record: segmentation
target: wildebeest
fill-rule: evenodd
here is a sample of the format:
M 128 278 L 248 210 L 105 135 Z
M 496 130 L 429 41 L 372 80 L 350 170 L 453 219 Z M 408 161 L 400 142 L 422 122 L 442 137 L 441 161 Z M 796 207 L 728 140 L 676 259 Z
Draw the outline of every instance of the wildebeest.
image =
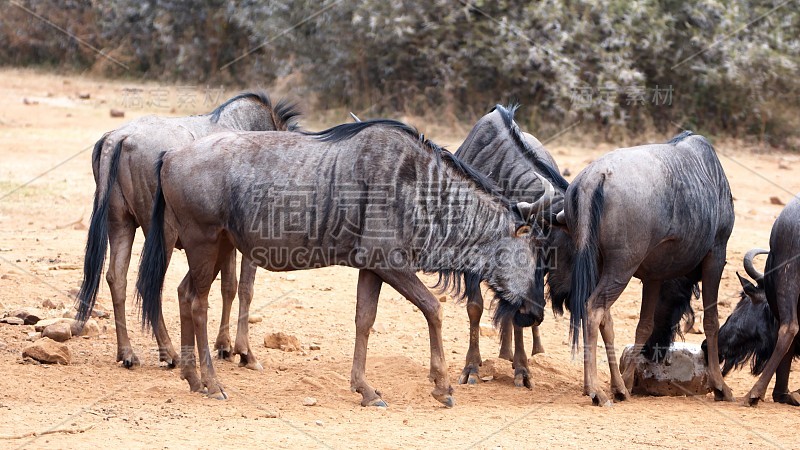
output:
M 456 156 L 493 180 L 501 189 L 504 196 L 514 201 L 528 201 L 539 198 L 546 192 L 540 177 L 546 178 L 555 187 L 553 207 L 559 208 L 567 182 L 559 173 L 555 160 L 539 141 L 531 135 L 520 130 L 513 119 L 517 106 L 504 107 L 498 104 L 478 121 L 457 151 Z M 470 321 L 470 341 L 465 365 L 458 383 L 478 383 L 478 368 L 481 364 L 479 344 L 480 331 L 479 327 L 484 305 L 478 276 L 466 278 L 467 310 Z M 526 354 L 522 337 L 522 328 L 512 323 L 510 316 L 506 316 L 506 323 L 500 324 L 501 344 L 500 357 L 512 360 L 515 371 L 515 386 L 531 387 Z M 533 326 L 533 354 L 544 352 L 537 326 Z M 515 347 L 513 355 L 510 348 L 512 328 L 515 339 Z M 530 277 L 537 275 L 531 272 Z
M 505 108 L 498 105 L 479 121 L 456 154 L 479 171 L 485 174 L 501 187 L 505 195 L 512 200 L 538 199 L 545 190 L 543 184 L 552 186 L 554 192 L 551 208 L 543 214 L 544 240 L 543 244 L 548 291 L 556 314 L 561 315 L 570 293 L 573 262 L 575 251 L 571 238 L 563 227 L 548 227 L 547 223 L 555 219 L 551 212 L 563 210 L 563 198 L 569 184 L 561 175 L 553 158 L 536 138 L 520 130 L 514 120 L 515 107 Z M 662 285 L 659 302 L 655 312 L 654 330 L 643 351 L 651 359 L 660 359 L 674 339 L 679 329 L 680 319 L 685 316 L 688 322 L 694 320 L 690 302 L 694 281 L 686 276 L 665 281 Z M 477 371 L 481 361 L 478 344 L 478 325 L 483 303 L 479 289 L 471 286 L 468 279 L 466 291 L 469 299 L 468 310 L 471 322 L 470 348 L 467 354 L 467 363 L 459 381 L 477 380 Z M 513 360 L 515 368 L 515 384 L 529 386 L 527 363 L 522 340 L 518 338 Z M 610 365 L 615 367 L 618 361 L 615 353 L 612 318 L 608 314 L 601 329 Z M 534 353 L 543 350 L 538 340 L 538 327 L 534 327 Z M 508 327 L 501 327 L 502 342 L 506 344 L 510 339 Z M 521 329 L 515 326 L 515 335 L 521 335 Z
M 635 345 L 641 349 L 652 334 L 655 314 L 664 281 L 686 276 L 689 293 L 693 279 L 701 279 L 703 288 L 704 326 L 709 348 L 709 382 L 717 400 L 733 400 L 732 394 L 722 377 L 718 363 L 717 340 L 718 329 L 717 300 L 721 274 L 725 263 L 726 247 L 734 222 L 733 203 L 728 181 L 712 146 L 705 138 L 687 131 L 680 134 L 665 144 L 654 144 L 616 150 L 594 161 L 576 177 L 566 192 L 563 213 L 556 217 L 567 226 L 575 246 L 569 302 L 573 351 L 577 348 L 581 329 L 584 335 L 584 392 L 597 405 L 611 404 L 597 379 L 596 354 L 598 331 L 610 317 L 609 310 L 634 275 L 643 281 L 643 289 L 640 319 L 636 330 Z M 617 399 L 627 399 L 632 386 L 635 366 L 631 364 L 622 376 L 616 363 L 610 362 L 612 391 Z M 613 346 L 604 336 L 606 347 Z
M 77 319 L 82 322 L 87 319 L 96 301 L 107 248 L 110 245 L 109 265 L 106 277 L 111 291 L 116 326 L 117 358 L 126 367 L 137 365 L 139 361 L 130 344 L 125 318 L 126 276 L 131 256 L 131 249 L 137 228 L 141 226 L 146 234 L 150 221 L 153 196 L 157 183 L 154 167 L 160 153 L 181 147 L 198 138 L 217 132 L 231 129 L 244 130 L 286 130 L 294 126 L 293 121 L 298 114 L 292 104 L 282 101 L 273 106 L 266 93 L 246 92 L 229 99 L 209 114 L 175 118 L 148 116 L 133 121 L 103 136 L 95 145 L 92 157 L 92 164 L 96 187 L 92 214 L 85 253 L 84 275 L 77 301 Z M 236 270 L 236 256 L 233 252 L 222 268 L 222 283 L 223 311 L 219 334 L 215 346 L 223 356 L 232 356 L 228 326 L 231 304 L 237 290 Z M 247 344 L 247 321 L 245 316 L 237 332 L 237 345 L 233 352 L 242 355 L 242 363 L 251 369 L 261 367 Z M 164 324 L 160 322 L 155 333 L 159 348 L 160 359 L 172 367 L 178 356 L 173 348 Z M 255 277 L 248 266 L 241 276 L 250 278 Z M 248 289 L 247 280 L 243 280 L 242 289 Z
M 381 284 L 388 283 L 421 310 L 428 323 L 431 350 L 430 377 L 435 385 L 432 396 L 449 407 L 454 403 L 443 349 L 440 303 L 414 273 L 418 270 L 439 273 L 443 286 L 459 285 L 463 273 L 480 273 L 500 298 L 520 309 L 523 303 L 535 324 L 542 321 L 543 286 L 531 277 L 537 259 L 529 240 L 537 238 L 529 223 L 530 211 L 547 203 L 513 205 L 500 194 L 493 183 L 404 124 L 386 119 L 341 125 L 309 136 L 292 133 L 223 133 L 196 141 L 184 149 L 163 155 L 152 223 L 144 250 L 137 287 L 142 298 L 143 320 L 153 328 L 160 321 L 160 292 L 171 247 L 179 235 L 191 268 L 178 289 L 181 309 L 182 374 L 194 392 L 207 387 L 210 397 L 226 398 L 216 377 L 207 344 L 206 320 L 209 286 L 230 252 L 236 248 L 259 266 L 276 272 L 340 265 L 360 268 L 357 292 L 355 347 L 350 389 L 363 395 L 361 405 L 386 405 L 377 391 L 365 379 L 366 346 L 376 313 Z M 201 364 L 201 377 L 197 376 L 194 359 L 195 335 Z M 197 170 L 211 175 L 202 181 L 193 176 Z
M 800 355 L 800 336 L 798 332 L 798 315 L 800 300 L 800 221 L 800 197 L 795 197 L 782 211 L 773 226 L 770 237 L 770 251 L 755 249 L 745 254 L 744 265 L 747 274 L 754 280 L 754 284 L 739 275 L 743 290 L 740 301 L 719 332 L 719 358 L 723 365 L 722 374 L 726 375 L 732 368 L 739 368 L 751 360 L 751 370 L 754 375 L 761 375 L 744 400 L 745 404 L 753 406 L 763 399 L 772 376 L 776 374 L 776 381 L 772 394 L 773 401 L 800 407 L 800 391 L 790 392 L 788 384 L 792 360 Z M 753 260 L 758 254 L 768 254 L 764 274 L 755 269 Z

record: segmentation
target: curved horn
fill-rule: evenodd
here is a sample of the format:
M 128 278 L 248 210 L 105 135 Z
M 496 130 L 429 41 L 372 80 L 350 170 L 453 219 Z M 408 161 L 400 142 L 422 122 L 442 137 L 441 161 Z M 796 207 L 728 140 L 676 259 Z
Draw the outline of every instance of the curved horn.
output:
M 350 112 L 350 116 L 354 119 L 355 122 L 363 122 L 352 112 Z
M 533 171 L 534 175 L 541 181 L 544 192 L 540 198 L 534 202 L 533 206 L 533 210 L 537 215 L 550 206 L 555 199 L 555 189 L 553 185 L 547 180 L 539 174 Z
M 562 224 L 560 225 L 565 225 L 566 223 L 565 213 L 564 210 L 563 210 L 558 213 L 557 212 L 556 219 L 557 223 Z
M 755 281 L 759 283 L 763 280 L 764 274 L 755 269 L 753 260 L 756 256 L 769 253 L 768 250 L 756 248 L 757 249 L 752 249 L 745 254 L 743 263 L 746 273 Z

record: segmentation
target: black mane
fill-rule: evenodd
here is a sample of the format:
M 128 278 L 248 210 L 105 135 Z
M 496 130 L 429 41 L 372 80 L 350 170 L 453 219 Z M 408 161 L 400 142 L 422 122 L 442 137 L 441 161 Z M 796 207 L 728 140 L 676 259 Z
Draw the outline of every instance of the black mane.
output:
M 261 103 L 269 109 L 273 110 L 272 103 L 269 97 L 265 92 L 259 91 L 258 92 L 252 91 L 248 91 L 239 94 L 227 100 L 210 113 L 211 118 L 210 119 L 212 123 L 218 123 L 221 114 L 227 106 L 236 101 L 243 99 L 250 99 Z M 283 102 L 280 102 L 279 105 L 280 107 Z M 289 105 L 293 107 L 295 105 Z
M 296 122 L 301 113 L 296 103 L 284 99 L 280 99 L 273 110 L 276 118 L 276 128 L 281 128 L 280 124 L 288 131 L 298 131 L 299 126 Z
M 681 142 L 687 138 L 694 135 L 693 131 L 687 130 L 686 130 L 675 136 L 668 141 L 667 144 L 671 144 L 673 145 L 677 144 Z
M 532 163 L 539 173 L 544 176 L 558 189 L 563 193 L 568 187 L 569 183 L 548 163 L 540 159 L 528 142 L 524 138 L 520 129 L 514 121 L 514 114 L 520 105 L 512 104 L 507 107 L 497 104 L 490 112 L 497 111 L 501 116 L 515 142 L 520 149 L 523 156 Z
M 403 131 L 420 142 L 425 148 L 434 153 L 437 161 L 441 161 L 473 183 L 482 191 L 502 201 L 508 208 L 512 204 L 502 193 L 499 187 L 489 178 L 482 174 L 450 152 L 426 138 L 413 127 L 398 121 L 387 119 L 374 119 L 360 122 L 342 124 L 319 132 L 305 134 L 326 142 L 340 142 L 351 138 L 368 128 L 375 126 L 382 126 Z

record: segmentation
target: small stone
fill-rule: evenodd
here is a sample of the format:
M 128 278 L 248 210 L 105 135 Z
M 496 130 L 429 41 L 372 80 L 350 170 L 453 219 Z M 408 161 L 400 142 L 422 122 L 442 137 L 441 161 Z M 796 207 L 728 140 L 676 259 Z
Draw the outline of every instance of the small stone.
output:
M 86 92 L 82 92 L 84 93 L 78 93 L 78 98 L 83 100 L 87 100 L 91 98 L 91 94 Z
M 32 311 L 26 309 L 22 309 L 13 311 L 7 315 L 7 317 L 11 316 L 19 318 L 23 320 L 25 325 L 33 325 L 40 321 L 42 314 Z
M 57 305 L 53 300 L 49 299 L 46 299 L 42 301 L 42 307 L 48 309 L 62 309 L 64 308 L 64 304 L 60 302 Z
M 565 168 L 562 172 L 562 175 L 566 177 L 569 176 L 571 176 L 571 170 L 569 168 Z
M 278 368 L 279 371 L 287 371 L 288 369 L 288 367 L 284 365 L 279 365 Z
M 67 318 L 61 317 L 63 318 L 57 318 L 43 319 L 36 323 L 34 327 L 35 331 L 41 332 L 47 327 L 53 324 L 60 323 L 66 323 L 71 326 L 73 319 L 71 318 Z
M 72 335 L 70 324 L 65 322 L 60 322 L 48 326 L 43 329 L 42 336 L 45 338 L 49 338 L 55 341 L 60 342 L 64 342 L 70 339 Z
M 299 340 L 295 337 L 281 332 L 266 335 L 264 338 L 264 343 L 267 348 L 278 349 L 287 352 L 299 351 L 301 347 Z
M 296 281 L 297 277 L 295 274 L 287 274 L 285 277 L 286 280 L 289 281 Z
M 778 197 L 776 196 L 771 196 L 770 199 L 770 203 L 774 205 L 777 205 L 782 206 L 786 204 Z
M 317 403 L 317 399 L 313 397 L 306 397 L 305 399 L 304 397 L 303 404 L 305 406 L 315 406 Z
M 115 118 L 124 118 L 126 113 L 122 110 L 112 108 L 109 113 L 110 113 L 110 117 Z
M 439 295 L 438 301 L 441 303 L 446 303 L 447 301 L 447 296 L 445 295 L 441 295 L 440 297 Z
M 317 420 L 316 419 L 315 424 L 319 426 L 323 426 L 324 424 L 322 420 Z
M 279 418 L 279 413 L 276 411 L 268 410 L 270 411 L 265 411 L 264 416 L 266 418 Z
M 11 316 L 13 317 L 7 317 L 0 319 L 0 323 L 3 323 L 11 325 L 24 325 L 24 320 L 20 318 Z
M 253 324 L 261 322 L 263 319 L 262 315 L 252 314 L 248 316 L 248 323 Z
M 779 169 L 787 170 L 791 170 L 791 167 L 788 161 L 782 159 L 779 163 L 778 166 Z
M 494 337 L 498 336 L 498 332 L 497 331 L 492 325 L 481 323 L 480 326 L 480 335 L 484 337 Z
M 39 332 L 32 331 L 34 332 L 28 332 L 27 335 L 27 340 L 30 341 L 35 341 L 42 337 L 42 334 Z
M 74 336 L 93 337 L 100 335 L 100 328 L 96 320 L 91 318 L 87 320 L 82 329 L 79 330 L 80 322 L 73 320 L 70 325 L 71 331 Z
M 309 350 L 320 350 L 320 345 L 315 343 L 313 343 L 309 345 Z
M 30 358 L 40 362 L 45 363 L 69 365 L 71 361 L 71 354 L 67 345 L 55 341 L 49 338 L 44 337 L 26 347 L 22 352 L 22 356 Z

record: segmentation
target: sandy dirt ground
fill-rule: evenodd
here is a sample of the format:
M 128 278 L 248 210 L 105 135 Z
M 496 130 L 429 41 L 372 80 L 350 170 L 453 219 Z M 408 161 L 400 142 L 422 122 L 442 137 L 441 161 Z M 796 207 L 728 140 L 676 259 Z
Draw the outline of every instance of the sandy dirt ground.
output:
M 114 319 L 100 319 L 101 336 L 68 340 L 73 362 L 68 366 L 24 364 L 21 353 L 32 326 L 0 326 L 0 447 L 73 448 L 92 446 L 159 447 L 370 447 L 511 448 L 534 447 L 658 447 L 679 448 L 800 446 L 797 433 L 800 410 L 768 401 L 754 408 L 714 402 L 712 396 L 672 398 L 637 397 L 609 408 L 592 407 L 589 398 L 582 396 L 582 365 L 571 357 L 567 339 L 567 321 L 548 312 L 541 330 L 546 353 L 531 359 L 534 389 L 514 388 L 511 364 L 500 364 L 501 376 L 476 386 L 455 386 L 456 408 L 446 409 L 430 396 L 428 332 L 422 314 L 389 287 L 383 289 L 367 361 L 367 378 L 382 392 L 389 408 L 361 408 L 359 395 L 350 392 L 348 383 L 353 349 L 356 271 L 343 267 L 282 274 L 259 271 L 252 311 L 265 319 L 251 326 L 251 343 L 266 370 L 257 373 L 227 361 L 216 361 L 217 371 L 231 398 L 218 402 L 190 392 L 177 371 L 159 367 L 154 339 L 142 332 L 132 297 L 136 268 L 128 273 L 128 325 L 142 366 L 129 371 L 115 363 Z M 176 86 L 135 85 L 142 91 L 125 91 L 134 84 L 4 69 L 0 74 L 0 268 L 0 312 L 25 307 L 39 308 L 45 299 L 70 308 L 79 283 L 94 187 L 90 161 L 91 147 L 102 134 L 140 115 L 201 113 L 210 110 L 219 93 L 196 87 L 182 91 Z M 735 196 L 736 220 L 721 289 L 721 321 L 730 313 L 738 298 L 739 285 L 735 275 L 748 248 L 768 245 L 769 230 L 781 207 L 770 202 L 772 195 L 786 203 L 800 188 L 800 158 L 774 150 L 767 154 L 729 143 L 716 143 Z M 466 307 L 450 298 L 443 305 L 445 346 L 451 382 L 455 383 L 464 364 L 468 335 Z M 634 279 L 613 309 L 618 346 L 632 342 L 640 304 L 641 284 Z M 562 167 L 574 173 L 612 146 L 574 146 L 564 137 L 547 145 Z M 176 286 L 188 267 L 183 255 L 174 256 L 165 287 L 165 317 L 174 343 L 180 341 Z M 304 348 L 294 353 L 266 348 L 263 336 L 280 331 L 296 336 Z M 412 121 L 430 137 L 454 149 L 470 124 L 457 132 Z M 727 377 L 738 401 L 756 381 L 744 370 Z M 218 328 L 221 304 L 218 288 L 212 290 L 209 330 Z M 482 337 L 482 358 L 497 358 L 498 338 Z M 111 311 L 109 289 L 103 280 L 98 307 Z M 311 117 L 303 124 L 313 130 L 334 120 Z M 602 357 L 599 364 L 601 378 L 608 383 L 608 366 Z M 110 108 L 126 109 L 125 119 L 109 117 Z M 142 235 L 134 245 L 133 265 L 138 261 Z M 800 387 L 797 364 L 789 386 Z M 687 333 L 686 341 L 700 343 L 704 336 Z M 305 396 L 317 398 L 317 406 L 303 406 Z M 46 315 L 62 315 L 62 310 L 44 310 Z

